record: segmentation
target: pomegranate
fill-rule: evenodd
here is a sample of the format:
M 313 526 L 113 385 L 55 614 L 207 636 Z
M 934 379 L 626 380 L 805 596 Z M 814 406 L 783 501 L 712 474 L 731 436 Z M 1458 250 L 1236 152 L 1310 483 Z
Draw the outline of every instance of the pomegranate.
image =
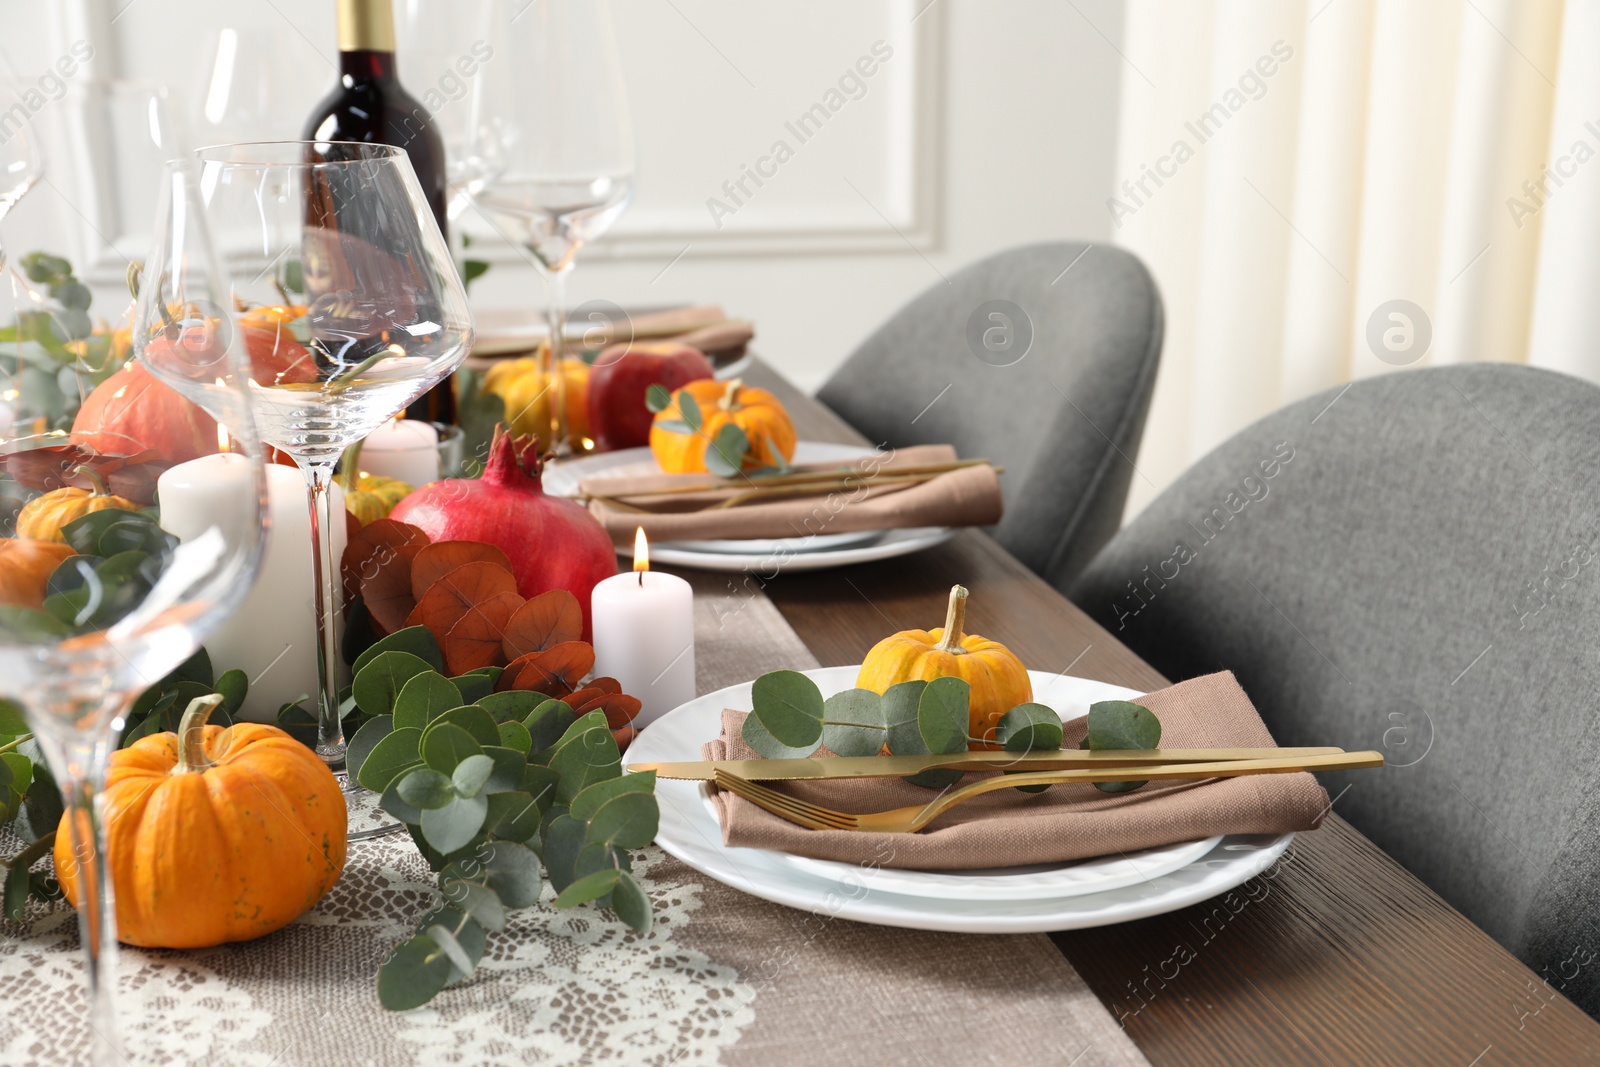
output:
M 583 641 L 591 641 L 590 593 L 597 582 L 616 573 L 616 554 L 609 536 L 585 508 L 570 500 L 546 495 L 542 487 L 536 443 L 531 436 L 512 438 L 501 424 L 496 429 L 483 475 L 477 479 L 450 479 L 431 483 L 406 496 L 388 517 L 417 526 L 433 541 L 466 540 L 496 545 L 510 559 L 520 595 L 528 599 L 558 587 L 573 593 L 583 610 Z

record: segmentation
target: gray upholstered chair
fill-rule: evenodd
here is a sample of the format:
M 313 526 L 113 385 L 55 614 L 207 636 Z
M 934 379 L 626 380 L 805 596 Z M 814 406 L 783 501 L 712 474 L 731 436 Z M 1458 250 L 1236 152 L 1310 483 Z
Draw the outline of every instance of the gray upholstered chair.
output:
M 1062 590 L 1118 528 L 1157 368 L 1163 333 L 1162 303 L 1150 275 L 1134 255 L 1108 246 L 1061 242 L 1013 248 L 968 266 L 914 298 L 865 341 L 819 391 L 819 398 L 874 442 L 897 446 L 951 442 L 963 457 L 986 457 L 1004 467 L 1005 516 L 990 533 L 1029 567 Z M 984 305 L 1001 300 L 1023 310 L 1024 320 L 1005 307 Z
M 1328 744 L 1385 751 L 1389 767 L 1329 777 L 1337 811 L 1590 1014 L 1600 1016 L 1600 481 L 1600 386 L 1522 366 L 1479 364 L 1393 374 L 1313 397 L 1266 417 L 1201 460 L 1111 542 L 1076 583 L 1072 598 L 1173 680 L 1226 668 L 1235 671 L 1281 745 Z

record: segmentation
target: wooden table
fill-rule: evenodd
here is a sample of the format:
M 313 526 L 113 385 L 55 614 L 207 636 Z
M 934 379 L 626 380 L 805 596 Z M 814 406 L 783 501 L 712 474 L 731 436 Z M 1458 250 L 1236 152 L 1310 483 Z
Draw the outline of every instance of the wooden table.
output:
M 1462 1067 L 1510 1063 L 1600 1064 L 1600 1024 L 1591 1019 L 1334 813 L 1319 831 L 1299 835 L 1276 876 L 1220 914 L 1216 899 L 1162 916 L 1103 928 L 1052 935 L 1057 945 L 1155 1065 L 1438 1064 Z M 1149 691 L 1167 680 L 981 532 L 968 530 L 943 546 L 894 561 L 774 579 L 765 590 L 823 665 L 857 664 L 871 645 L 893 631 L 941 625 L 949 586 L 958 582 L 972 590 L 967 628 L 1005 643 L 1034 669 L 1055 670 Z M 861 435 L 767 367 L 757 364 L 746 379 L 777 393 L 793 413 L 801 439 L 861 443 Z

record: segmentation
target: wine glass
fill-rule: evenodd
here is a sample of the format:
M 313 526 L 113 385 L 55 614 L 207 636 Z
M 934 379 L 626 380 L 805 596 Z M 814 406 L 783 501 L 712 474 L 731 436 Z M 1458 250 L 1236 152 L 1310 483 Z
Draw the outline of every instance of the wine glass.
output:
M 326 88 L 321 80 L 303 75 L 317 53 L 302 35 L 285 26 L 261 27 L 224 26 L 217 30 L 215 43 L 190 92 L 190 125 L 197 144 L 235 143 L 290 135 L 297 130 L 302 117 L 310 112 Z
M 398 0 L 396 14 L 396 47 L 398 63 L 407 85 L 429 111 L 430 124 L 444 142 L 449 199 L 447 211 L 453 225 L 471 201 L 470 197 L 503 168 L 504 104 L 509 98 L 509 66 L 505 50 L 497 46 L 496 16 L 499 0 L 453 0 L 448 4 L 432 0 Z
M 20 200 L 43 176 L 43 167 L 35 132 L 28 118 L 17 121 L 14 114 L 20 109 L 26 114 L 26 106 L 20 103 L 5 113 L 5 121 L 0 123 L 0 222 L 4 219 Z M 4 246 L 0 243 L 0 271 L 4 268 L 6 260 Z
M 250 397 L 263 440 L 292 457 L 305 476 L 311 513 L 314 589 L 312 595 L 319 664 L 318 754 L 336 771 L 344 767 L 346 744 L 340 718 L 337 630 L 339 562 L 333 555 L 333 531 L 346 520 L 332 493 L 335 470 L 343 451 L 402 410 L 460 365 L 470 347 L 472 327 L 463 284 L 405 151 L 385 145 L 341 142 L 284 141 L 226 145 L 198 151 L 206 215 L 226 249 L 251 361 Z M 399 828 L 372 796 L 344 774 L 351 838 L 360 839 Z
M 182 420 L 164 429 L 145 413 L 145 439 L 119 450 L 116 431 L 95 417 L 113 404 L 86 391 L 114 369 L 89 355 L 88 343 L 62 365 L 49 351 L 9 344 L 0 351 L 0 378 L 17 418 L 0 447 L 0 590 L 0 694 L 18 705 L 64 796 L 81 935 L 88 959 L 90 1044 L 94 1064 L 127 1063 L 115 1015 L 116 911 L 100 798 L 122 717 L 134 697 L 190 657 L 249 591 L 262 555 L 266 487 L 262 456 L 245 389 L 245 361 L 229 301 L 228 284 L 193 208 L 197 201 L 192 172 L 177 172 L 164 184 L 153 250 L 145 263 L 126 367 L 117 361 L 116 374 L 146 374 L 177 391 Z M 184 436 L 205 415 L 227 428 L 232 452 L 184 458 L 181 481 L 205 486 L 201 507 L 170 508 L 168 477 Z M 40 360 L 51 360 L 51 375 L 35 374 Z
M 635 163 L 633 135 L 607 0 L 511 0 L 498 45 L 508 69 L 509 103 L 516 117 L 504 129 L 503 169 L 487 179 L 472 198 L 531 251 L 547 284 L 549 345 L 541 351 L 552 426 L 541 447 L 553 458 L 569 454 L 564 376 L 560 373 L 565 327 L 565 279 L 582 247 L 604 233 L 624 211 L 633 192 Z

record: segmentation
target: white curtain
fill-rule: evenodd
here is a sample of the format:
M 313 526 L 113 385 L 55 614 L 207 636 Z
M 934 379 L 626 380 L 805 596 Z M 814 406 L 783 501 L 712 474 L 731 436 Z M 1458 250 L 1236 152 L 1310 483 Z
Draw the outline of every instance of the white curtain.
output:
M 1527 361 L 1600 381 L 1600 0 L 1127 0 L 1118 170 L 1107 206 L 1115 241 L 1142 257 L 1158 280 L 1167 308 L 1167 342 L 1128 513 L 1133 514 L 1198 458 L 1243 426 L 1293 400 L 1355 378 L 1413 367 L 1474 360 Z

